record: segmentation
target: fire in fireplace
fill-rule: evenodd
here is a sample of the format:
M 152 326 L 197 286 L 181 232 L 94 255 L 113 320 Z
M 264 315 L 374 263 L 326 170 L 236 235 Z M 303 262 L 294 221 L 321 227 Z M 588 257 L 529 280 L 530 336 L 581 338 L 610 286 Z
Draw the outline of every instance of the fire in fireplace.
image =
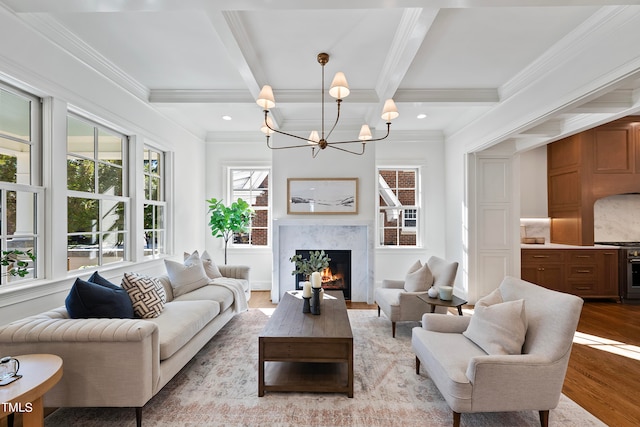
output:
M 324 252 L 328 255 L 331 260 L 328 267 L 321 272 L 322 280 L 322 287 L 326 290 L 342 290 L 346 301 L 351 299 L 351 250 L 332 250 L 324 249 Z M 296 250 L 296 255 L 302 255 L 303 259 L 308 259 L 310 251 L 316 251 L 315 248 L 310 250 Z M 303 275 L 299 274 L 296 277 L 296 290 L 302 289 L 301 283 L 306 279 Z M 316 249 L 319 251 L 322 249 Z

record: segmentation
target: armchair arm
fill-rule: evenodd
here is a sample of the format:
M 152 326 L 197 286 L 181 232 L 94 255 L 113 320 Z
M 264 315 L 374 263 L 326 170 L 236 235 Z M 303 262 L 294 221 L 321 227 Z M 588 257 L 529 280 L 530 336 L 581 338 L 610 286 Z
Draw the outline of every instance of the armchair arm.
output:
M 249 281 L 250 266 L 240 265 L 218 265 L 220 272 L 223 276 L 228 278 L 243 279 Z
M 454 316 L 445 314 L 431 313 L 425 313 L 422 317 L 422 325 L 423 329 L 431 331 L 449 333 L 463 333 L 467 328 L 471 318 L 470 316 Z
M 541 355 L 526 354 L 518 355 L 488 355 L 471 358 L 465 374 L 473 385 L 473 396 L 474 406 L 478 411 L 490 409 L 494 411 L 522 410 L 526 409 L 539 410 L 551 409 L 557 406 L 564 381 L 569 354 L 558 360 L 551 360 Z
M 382 288 L 404 289 L 404 280 L 396 280 L 384 279 L 382 282 Z

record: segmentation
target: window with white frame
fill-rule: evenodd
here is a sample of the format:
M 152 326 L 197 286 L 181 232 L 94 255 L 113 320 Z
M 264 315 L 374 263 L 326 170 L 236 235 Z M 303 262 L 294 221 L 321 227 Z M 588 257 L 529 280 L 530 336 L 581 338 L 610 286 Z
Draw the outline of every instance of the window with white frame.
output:
M 163 152 L 150 147 L 145 146 L 143 155 L 144 193 L 144 234 L 145 240 L 144 255 L 150 257 L 156 257 L 166 253 L 166 229 L 165 220 L 166 216 L 165 185 L 165 156 Z
M 379 246 L 419 246 L 419 214 L 420 210 L 419 201 L 419 168 L 378 168 L 379 224 Z
M 128 259 L 127 249 L 129 241 L 128 223 L 126 216 L 129 206 L 126 169 L 127 137 L 115 131 L 76 115 L 69 114 L 67 118 L 67 186 L 68 190 L 67 207 L 67 255 L 69 271 L 95 266 L 99 266 Z
M 229 168 L 230 198 L 232 202 L 236 201 L 240 198 L 248 202 L 254 213 L 249 227 L 247 233 L 236 233 L 233 237 L 233 245 L 238 246 L 267 246 L 269 243 L 270 206 L 269 189 L 269 178 L 270 174 L 268 168 Z
M 44 189 L 40 186 L 41 164 L 40 158 L 41 140 L 41 107 L 40 99 L 32 95 L 0 83 L 0 248 L 4 261 L 0 268 L 0 285 L 14 284 L 21 281 L 32 280 L 38 276 L 37 259 L 39 248 L 42 243 L 40 238 L 43 219 L 43 203 Z

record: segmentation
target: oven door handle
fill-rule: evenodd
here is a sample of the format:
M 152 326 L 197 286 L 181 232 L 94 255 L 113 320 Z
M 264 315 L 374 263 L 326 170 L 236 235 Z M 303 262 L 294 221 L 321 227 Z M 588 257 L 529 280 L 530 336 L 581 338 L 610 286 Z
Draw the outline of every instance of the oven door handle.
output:
M 632 258 L 627 260 L 629 261 L 627 262 L 632 263 L 640 263 L 640 258 Z

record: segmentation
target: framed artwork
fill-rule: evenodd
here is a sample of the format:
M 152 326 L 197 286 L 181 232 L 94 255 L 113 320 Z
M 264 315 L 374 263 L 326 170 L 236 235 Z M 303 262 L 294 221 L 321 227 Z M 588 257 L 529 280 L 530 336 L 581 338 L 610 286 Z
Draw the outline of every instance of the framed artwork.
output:
M 289 178 L 287 181 L 287 195 L 288 201 L 287 214 L 358 214 L 358 178 Z

